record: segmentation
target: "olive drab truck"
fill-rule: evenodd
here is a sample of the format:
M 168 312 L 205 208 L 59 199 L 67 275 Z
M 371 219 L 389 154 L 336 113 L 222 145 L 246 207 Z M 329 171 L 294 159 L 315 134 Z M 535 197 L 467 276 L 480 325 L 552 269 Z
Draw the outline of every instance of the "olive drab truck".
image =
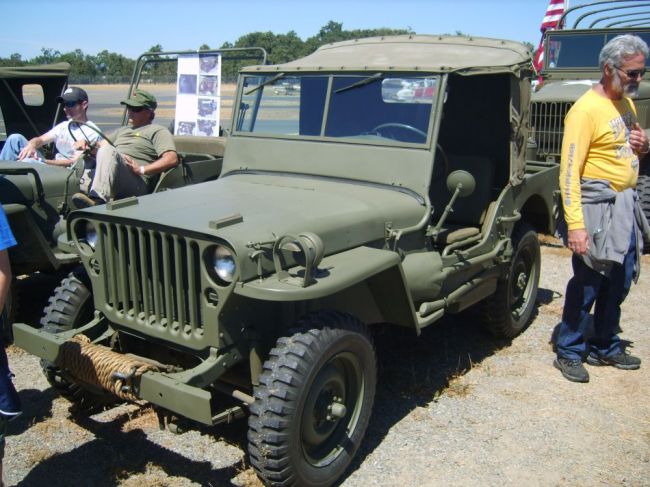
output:
M 174 199 L 158 193 L 73 212 L 66 223 L 93 289 L 94 315 L 70 330 L 54 333 L 20 324 L 13 326 L 17 345 L 53 364 L 59 381 L 102 395 L 150 401 L 162 420 L 176 426 L 180 417 L 209 426 L 247 417 L 249 462 L 266 485 L 331 485 L 343 476 L 362 441 L 371 416 L 377 381 L 376 352 L 370 333 L 376 323 L 390 323 L 407 334 L 417 335 L 443 317 L 476 306 L 486 327 L 498 336 L 514 337 L 525 329 L 534 313 L 540 270 L 539 232 L 553 232 L 557 163 L 526 159 L 531 66 L 530 51 L 522 44 L 503 40 L 455 36 L 412 35 L 361 39 L 325 45 L 306 57 L 280 65 L 258 65 L 241 68 L 222 172 L 217 180 L 174 190 Z M 98 368 L 97 360 L 112 366 Z

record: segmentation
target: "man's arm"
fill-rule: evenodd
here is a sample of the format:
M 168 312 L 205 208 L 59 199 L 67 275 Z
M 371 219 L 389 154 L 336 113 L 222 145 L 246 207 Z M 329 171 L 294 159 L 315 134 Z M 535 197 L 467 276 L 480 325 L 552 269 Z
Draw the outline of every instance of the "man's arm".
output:
M 638 122 L 632 126 L 632 128 L 630 131 L 629 142 L 630 146 L 634 152 L 638 155 L 639 159 L 641 159 L 650 151 L 650 146 L 646 132 L 646 131 L 641 128 Z
M 580 180 L 588 153 L 592 132 L 590 119 L 585 112 L 570 112 L 565 121 L 560 168 L 560 188 L 565 220 L 568 228 L 567 247 L 577 254 L 585 254 L 588 249 L 589 240 L 583 217 L 581 197 Z
M 122 157 L 134 173 L 140 175 L 154 175 L 175 167 L 178 163 L 178 157 L 176 151 L 167 151 L 162 154 L 158 160 L 146 165 L 139 165 L 130 157 L 122 154 Z
M 38 156 L 37 150 L 41 147 L 45 145 L 54 141 L 54 135 L 52 135 L 51 131 L 40 136 L 30 139 L 20 152 L 17 159 L 20 160 L 27 158 L 37 158 Z

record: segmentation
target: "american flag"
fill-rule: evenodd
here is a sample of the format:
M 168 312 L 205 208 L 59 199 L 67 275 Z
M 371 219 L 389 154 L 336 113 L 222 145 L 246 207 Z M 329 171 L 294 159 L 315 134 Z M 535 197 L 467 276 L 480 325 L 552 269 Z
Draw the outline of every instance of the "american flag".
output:
M 567 7 L 567 0 L 550 0 L 546 13 L 542 21 L 540 29 L 542 34 L 541 41 L 533 59 L 533 67 L 539 75 L 543 66 L 544 46 L 544 35 L 546 31 L 561 28 L 559 22 L 562 15 Z

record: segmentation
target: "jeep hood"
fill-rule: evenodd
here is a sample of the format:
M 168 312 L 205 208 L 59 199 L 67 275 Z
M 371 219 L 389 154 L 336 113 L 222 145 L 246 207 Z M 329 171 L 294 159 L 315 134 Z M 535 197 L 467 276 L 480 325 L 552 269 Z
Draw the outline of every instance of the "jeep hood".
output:
M 425 210 L 424 202 L 413 193 L 389 187 L 321 178 L 281 175 L 238 173 L 213 181 L 138 198 L 137 204 L 111 209 L 104 205 L 87 211 L 109 217 L 144 222 L 146 226 L 159 225 L 173 233 L 203 235 L 224 239 L 241 255 L 245 255 L 249 243 L 269 242 L 282 235 L 309 231 L 317 234 L 323 239 L 326 254 L 383 239 L 388 224 L 397 229 L 415 225 L 423 218 Z
M 531 97 L 531 102 L 573 102 L 590 89 L 594 84 L 598 82 L 598 79 L 588 80 L 576 80 L 546 81 L 538 91 L 533 93 Z

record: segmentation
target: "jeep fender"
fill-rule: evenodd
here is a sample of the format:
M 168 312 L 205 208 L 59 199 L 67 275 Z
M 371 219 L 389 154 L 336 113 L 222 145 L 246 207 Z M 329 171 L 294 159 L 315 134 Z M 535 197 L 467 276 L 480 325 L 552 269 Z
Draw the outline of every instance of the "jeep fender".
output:
M 28 273 L 40 270 L 57 270 L 62 264 L 53 252 L 50 244 L 45 238 L 29 209 L 21 204 L 5 204 L 3 207 L 18 245 L 9 249 L 13 270 L 16 275 Z
M 332 308 L 353 314 L 363 321 L 370 322 L 379 320 L 414 328 L 419 332 L 414 306 L 409 295 L 399 255 L 392 251 L 366 247 L 359 247 L 325 257 L 320 264 L 313 283 L 303 287 L 300 279 L 278 279 L 277 275 L 237 285 L 233 291 L 237 294 L 250 299 L 277 302 L 295 302 L 318 301 L 318 307 Z M 289 275 L 295 275 L 301 268 L 289 269 Z

